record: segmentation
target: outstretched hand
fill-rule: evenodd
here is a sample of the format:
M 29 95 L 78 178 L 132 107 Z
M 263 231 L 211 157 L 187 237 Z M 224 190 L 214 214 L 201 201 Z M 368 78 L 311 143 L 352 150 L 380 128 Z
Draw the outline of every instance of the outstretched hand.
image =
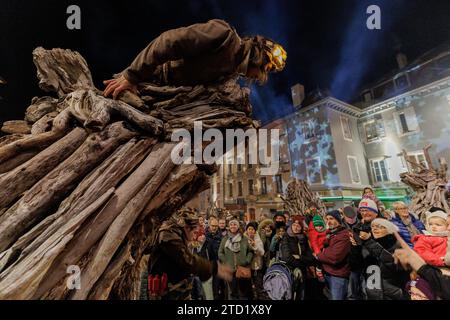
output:
M 116 100 L 120 94 L 121 93 L 128 90 L 136 94 L 138 93 L 137 86 L 131 83 L 122 75 L 118 78 L 104 81 L 104 84 L 107 86 L 103 93 L 104 97 L 108 97 L 112 94 L 113 95 L 113 99 Z
M 417 272 L 422 266 L 427 263 L 412 249 L 408 245 L 401 237 L 397 231 L 394 234 L 402 248 L 402 249 L 396 249 L 393 255 L 395 262 L 402 265 L 405 270 L 412 269 Z

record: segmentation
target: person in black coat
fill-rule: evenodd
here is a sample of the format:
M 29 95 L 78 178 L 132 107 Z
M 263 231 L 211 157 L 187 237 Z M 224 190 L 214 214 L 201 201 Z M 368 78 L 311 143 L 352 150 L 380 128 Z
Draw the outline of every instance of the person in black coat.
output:
M 218 253 L 219 249 L 223 236 L 221 231 L 219 227 L 219 220 L 215 217 L 210 217 L 208 229 L 206 231 L 206 240 L 209 244 L 212 250 L 210 257 L 211 261 L 218 261 Z M 225 300 L 225 282 L 221 279 L 213 275 L 213 288 L 214 300 Z
M 294 294 L 296 300 L 303 300 L 305 295 L 305 283 L 307 272 L 307 267 L 316 265 L 316 261 L 309 246 L 307 238 L 303 232 L 303 217 L 299 216 L 292 216 L 292 225 L 288 228 L 287 232 L 281 240 L 280 246 L 281 256 L 281 260 L 284 261 L 294 274 Z
M 393 256 L 394 251 L 401 247 L 396 238 L 393 232 L 398 232 L 398 228 L 392 223 L 385 219 L 378 218 L 372 221 L 371 225 L 372 233 L 372 237 L 364 241 L 363 246 L 368 250 L 369 254 L 376 262 L 380 272 L 379 276 L 375 274 L 368 277 L 366 288 L 367 296 L 369 300 L 402 300 L 406 299 L 406 293 L 404 290 L 405 286 L 409 279 L 409 274 L 397 265 Z

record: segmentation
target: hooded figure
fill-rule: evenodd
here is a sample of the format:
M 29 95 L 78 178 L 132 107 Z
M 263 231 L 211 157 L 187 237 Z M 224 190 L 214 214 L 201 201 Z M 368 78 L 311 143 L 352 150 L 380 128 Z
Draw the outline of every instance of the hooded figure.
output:
M 219 81 L 224 78 L 242 76 L 252 81 L 266 82 L 270 72 L 278 72 L 284 69 L 287 55 L 282 46 L 265 37 L 259 36 L 241 38 L 234 29 L 226 21 L 214 19 L 204 23 L 200 23 L 164 32 L 147 46 L 136 58 L 129 67 L 123 71 L 118 79 L 104 81 L 107 86 L 104 93 L 105 97 L 113 94 L 115 99 L 123 90 L 137 91 L 139 83 L 148 82 L 158 85 L 187 86 L 202 85 Z
M 198 217 L 193 209 L 182 209 L 175 214 L 168 220 L 163 223 L 157 232 L 152 248 L 151 257 L 149 261 L 148 271 L 149 275 L 161 277 L 163 274 L 167 274 L 168 280 L 168 286 L 167 291 L 161 294 L 161 299 L 174 300 L 183 300 L 190 299 L 190 294 L 192 290 L 192 274 L 197 275 L 201 281 L 206 281 L 213 275 L 217 274 L 218 266 L 216 261 L 209 261 L 198 255 L 192 253 L 187 244 L 193 240 L 196 232 L 199 226 Z

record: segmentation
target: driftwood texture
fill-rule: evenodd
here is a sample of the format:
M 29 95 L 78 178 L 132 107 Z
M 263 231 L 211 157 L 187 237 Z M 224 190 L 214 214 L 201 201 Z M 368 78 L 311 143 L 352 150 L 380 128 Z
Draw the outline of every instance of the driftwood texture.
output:
M 312 191 L 309 184 L 303 180 L 294 179 L 289 182 L 286 192 L 282 197 L 285 207 L 285 209 L 289 211 L 290 215 L 299 215 L 306 216 L 306 210 L 310 208 L 310 205 L 314 205 L 319 211 L 317 212 L 323 216 L 326 214 L 326 208 L 324 204 L 320 198 L 318 194 Z
M 408 161 L 410 169 L 409 171 L 400 175 L 401 181 L 412 188 L 415 193 L 412 199 L 410 210 L 419 216 L 424 222 L 426 218 L 425 213 L 432 207 L 440 208 L 450 214 L 450 210 L 445 196 L 448 179 L 447 174 L 448 166 L 444 158 L 439 159 L 439 168 L 434 168 L 432 160 L 429 154 L 430 144 L 423 149 L 429 168 L 427 168 L 420 164 L 413 161 L 408 160 L 407 153 L 404 149 L 403 153 L 405 158 Z
M 176 210 L 208 186 L 209 176 L 215 170 L 212 166 L 189 164 L 178 166 L 173 163 L 170 155 L 176 143 L 170 141 L 170 133 L 179 128 L 193 129 L 193 121 L 202 120 L 205 128 L 227 129 L 253 127 L 259 125 L 250 118 L 249 90 L 239 86 L 235 79 L 226 79 L 219 83 L 207 86 L 187 87 L 159 87 L 146 83 L 140 85 L 141 97 L 126 92 L 116 100 L 107 99 L 95 88 L 86 62 L 79 53 L 61 49 L 45 50 L 39 47 L 33 54 L 41 87 L 49 96 L 34 98 L 26 112 L 24 121 L 8 122 L 3 127 L 10 135 L 0 138 L 0 299 L 137 299 L 144 252 L 155 229 Z M 71 275 L 68 271 L 69 266 L 78 266 L 81 271 L 81 288 L 75 291 L 67 284 Z

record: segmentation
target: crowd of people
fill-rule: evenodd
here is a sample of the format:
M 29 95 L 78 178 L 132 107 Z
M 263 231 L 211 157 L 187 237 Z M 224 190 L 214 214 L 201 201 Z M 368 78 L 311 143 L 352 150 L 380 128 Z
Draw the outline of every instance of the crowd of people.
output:
M 394 202 L 392 211 L 387 209 L 370 188 L 366 188 L 358 204 L 320 214 L 318 208 L 312 204 L 303 215 L 290 215 L 286 212 L 276 214 L 272 219 L 264 216 L 258 221 L 241 221 L 235 217 L 200 216 L 198 230 L 188 246 L 193 254 L 228 267 L 232 272 L 232 278 L 224 281 L 216 274 L 206 281 L 194 276 L 192 294 L 193 299 L 218 300 L 288 299 L 301 300 L 429 300 L 450 299 L 450 215 L 441 208 L 431 208 L 424 219 L 420 219 L 404 202 Z

